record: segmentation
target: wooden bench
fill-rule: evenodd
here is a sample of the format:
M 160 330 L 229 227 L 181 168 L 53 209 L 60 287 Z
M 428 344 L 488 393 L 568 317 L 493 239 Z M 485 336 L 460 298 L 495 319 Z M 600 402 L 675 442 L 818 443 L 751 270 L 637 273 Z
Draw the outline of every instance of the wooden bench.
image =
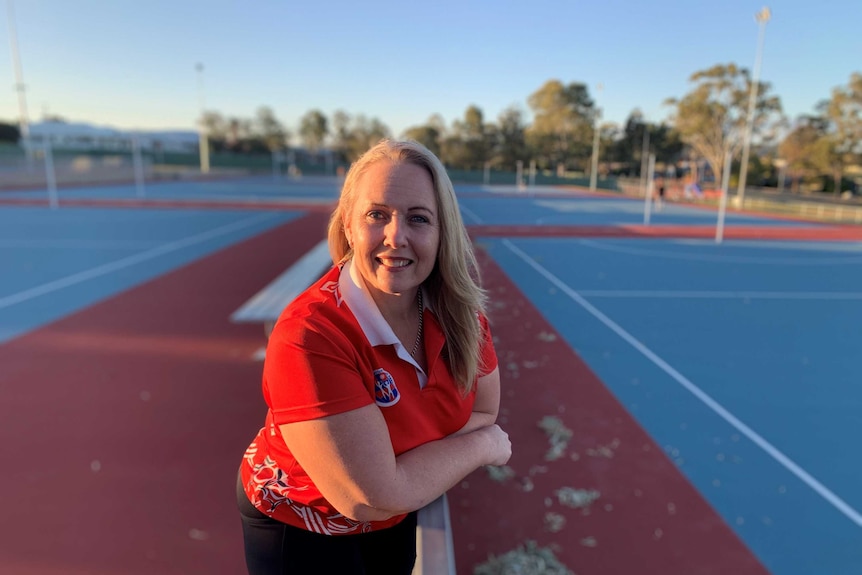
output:
M 230 316 L 231 321 L 238 323 L 262 323 L 267 337 L 284 308 L 295 298 L 325 273 L 332 266 L 327 241 L 323 240 L 275 279 L 246 302 Z M 445 493 L 418 512 L 417 557 L 413 575 L 455 575 L 454 551 L 448 505 Z
M 259 323 L 263 325 L 267 337 L 284 308 L 295 298 L 323 275 L 332 265 L 326 239 L 322 240 L 290 267 L 246 302 L 230 316 L 231 321 L 238 323 Z

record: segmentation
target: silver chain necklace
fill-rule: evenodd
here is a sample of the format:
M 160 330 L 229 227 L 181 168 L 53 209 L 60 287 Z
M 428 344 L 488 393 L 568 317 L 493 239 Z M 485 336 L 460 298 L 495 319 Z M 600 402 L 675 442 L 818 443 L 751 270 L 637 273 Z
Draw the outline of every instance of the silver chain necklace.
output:
M 418 291 L 419 325 L 417 335 L 412 349 L 410 353 L 412 357 L 415 357 L 422 339 L 423 331 L 423 298 L 421 286 Z

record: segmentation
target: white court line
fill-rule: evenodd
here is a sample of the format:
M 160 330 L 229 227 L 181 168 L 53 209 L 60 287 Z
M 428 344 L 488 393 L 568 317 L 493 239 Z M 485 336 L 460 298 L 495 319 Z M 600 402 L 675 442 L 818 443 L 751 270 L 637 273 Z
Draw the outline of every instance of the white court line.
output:
M 858 526 L 862 527 L 862 515 L 756 432 L 745 424 L 651 350 L 554 275 L 506 239 L 502 242 L 511 251 L 572 299 L 612 331 L 618 335 L 676 381 L 717 414 L 783 466 L 796 476 Z
M 61 239 L 47 240 L 34 240 L 13 239 L 9 240 L 0 240 L 0 248 L 40 248 L 63 249 L 89 249 L 93 248 L 102 249 L 135 249 L 152 247 L 155 242 L 151 241 L 129 240 L 106 241 L 98 240 Z
M 737 263 L 763 265 L 818 266 L 827 265 L 857 263 L 862 261 L 862 256 L 855 254 L 844 256 L 836 256 L 827 258 L 817 257 L 800 258 L 739 256 L 727 254 L 683 253 L 662 250 L 657 248 L 648 249 L 586 239 L 577 239 L 579 244 L 596 249 L 629 255 L 636 255 L 659 258 L 694 261 L 706 261 L 724 263 Z M 764 243 L 763 247 L 773 248 Z
M 477 215 L 470 209 L 460 205 L 460 211 L 466 215 L 473 219 L 476 224 L 481 224 L 482 222 L 481 218 Z
M 244 219 L 176 241 L 167 243 L 147 251 L 70 275 L 5 297 L 0 298 L 0 309 L 14 305 L 100 276 L 150 260 L 159 256 L 221 236 L 258 223 L 264 220 L 276 218 L 278 214 L 265 213 Z
M 608 298 L 683 299 L 750 299 L 785 300 L 862 300 L 862 292 L 789 292 L 767 291 L 715 291 L 673 290 L 574 290 L 584 297 Z

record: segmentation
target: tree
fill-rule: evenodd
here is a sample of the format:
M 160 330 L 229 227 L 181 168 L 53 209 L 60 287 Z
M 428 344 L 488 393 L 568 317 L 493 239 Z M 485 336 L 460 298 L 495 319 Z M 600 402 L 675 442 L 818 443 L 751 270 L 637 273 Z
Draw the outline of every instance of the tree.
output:
M 318 109 L 308 111 L 301 119 L 299 133 L 304 145 L 309 151 L 314 152 L 321 148 L 329 132 L 328 121 L 325 115 Z
M 828 121 L 819 116 L 800 116 L 791 131 L 787 134 L 778 147 L 778 154 L 786 163 L 788 173 L 792 181 L 791 192 L 798 192 L 800 183 L 805 179 L 810 179 L 817 175 L 818 168 L 814 158 L 821 154 L 822 150 L 817 148 L 823 144 L 818 144 L 827 134 Z
M 439 158 L 441 154 L 441 147 L 440 143 L 442 135 L 435 126 L 428 124 L 417 126 L 412 126 L 405 130 L 403 137 L 416 141 L 424 146 Z
M 351 155 L 350 160 L 353 161 L 363 153 L 384 138 L 389 138 L 391 134 L 389 128 L 382 121 L 375 117 L 369 119 L 365 116 L 361 114 L 355 118 L 350 134 L 350 151 Z
M 205 111 L 202 116 L 201 120 L 201 124 L 211 140 L 225 140 L 227 133 L 227 124 L 224 118 L 220 113 L 213 111 Z
M 621 133 L 617 139 L 608 146 L 605 157 L 610 161 L 617 162 L 625 173 L 642 175 L 640 170 L 646 167 L 646 162 L 643 156 L 644 138 L 646 132 L 649 149 L 656 157 L 657 164 L 673 164 L 680 156 L 683 149 L 683 144 L 677 132 L 664 123 L 654 124 L 646 122 L 641 111 L 636 109 L 631 112 Z
M 338 110 L 333 114 L 332 125 L 333 150 L 338 154 L 346 161 L 348 157 L 350 144 L 350 127 L 351 119 L 349 114 L 343 110 Z
M 276 117 L 272 109 L 266 106 L 262 106 L 257 110 L 256 126 L 256 130 L 265 145 L 269 151 L 274 152 L 282 149 L 286 146 L 288 138 L 288 132 Z
M 482 110 L 477 106 L 471 105 L 465 111 L 463 120 L 456 120 L 449 136 L 444 139 L 443 152 L 446 163 L 464 169 L 481 169 L 488 159 L 490 146 Z
M 346 162 L 353 162 L 363 153 L 382 139 L 390 137 L 390 129 L 377 118 L 369 119 L 361 114 L 353 118 L 346 112 L 339 110 L 333 115 L 333 146 Z
M 676 107 L 672 117 L 673 125 L 683 141 L 708 162 L 717 179 L 723 174 L 725 155 L 729 152 L 733 158 L 741 149 L 745 132 L 748 106 L 752 83 L 748 70 L 731 63 L 696 72 L 689 78 L 697 86 L 680 100 L 670 99 L 665 103 Z M 752 126 L 752 134 L 760 134 L 782 111 L 779 97 L 768 95 L 770 84 L 759 82 Z
M 527 131 L 528 142 L 538 155 L 540 164 L 546 166 L 557 165 L 559 169 L 569 163 L 572 157 L 589 157 L 592 146 L 593 123 L 596 115 L 593 102 L 590 98 L 586 85 L 581 83 L 572 83 L 566 86 L 558 80 L 549 80 L 528 98 L 528 103 L 534 114 L 534 122 Z
M 252 151 L 252 145 L 250 141 L 253 137 L 252 123 L 250 119 L 235 117 L 230 117 L 227 121 L 227 130 L 224 140 L 224 148 L 233 152 L 248 152 Z
M 836 194 L 841 192 L 841 181 L 846 167 L 862 158 L 862 73 L 853 73 L 847 86 L 840 87 L 833 89 L 831 99 L 820 104 L 820 108 L 830 123 L 829 141 L 821 144 L 823 159 L 829 167 L 835 183 L 834 188 Z
M 20 130 L 18 126 L 0 121 L 0 142 L 11 142 L 9 143 L 17 144 L 20 139 Z
M 496 139 L 493 148 L 493 162 L 502 169 L 514 170 L 518 161 L 526 160 L 529 154 L 526 137 L 526 127 L 522 111 L 517 106 L 511 106 L 501 112 L 497 120 Z

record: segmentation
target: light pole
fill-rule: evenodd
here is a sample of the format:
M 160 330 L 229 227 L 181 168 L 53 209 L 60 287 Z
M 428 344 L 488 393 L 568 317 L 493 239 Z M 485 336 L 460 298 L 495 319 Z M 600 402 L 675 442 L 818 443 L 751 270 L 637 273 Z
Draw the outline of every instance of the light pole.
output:
M 7 0 L 8 23 L 9 31 L 10 45 L 16 81 L 15 87 L 18 95 L 19 113 L 19 124 L 20 136 L 27 160 L 28 167 L 32 167 L 32 153 L 29 134 L 29 125 L 25 91 L 26 89 L 23 80 L 23 73 L 18 49 L 13 0 Z
M 205 109 L 205 101 L 203 79 L 203 73 L 204 67 L 202 63 L 197 63 L 195 67 L 197 74 L 198 102 L 199 108 L 199 143 L 200 165 L 200 171 L 204 174 L 208 173 L 210 169 L 208 140 L 207 129 L 204 121 Z
M 599 144 L 601 113 L 601 108 L 597 107 L 595 120 L 593 144 L 590 177 L 590 191 L 595 193 L 597 186 L 597 170 L 598 166 Z M 597 96 L 602 91 L 602 84 L 597 85 Z
M 758 42 L 750 92 L 744 138 L 737 195 L 735 202 L 738 208 L 743 208 L 749 155 L 750 144 L 758 87 L 764 37 L 766 24 L 772 16 L 769 7 L 763 7 L 761 11 L 756 14 L 755 18 L 759 25 Z

